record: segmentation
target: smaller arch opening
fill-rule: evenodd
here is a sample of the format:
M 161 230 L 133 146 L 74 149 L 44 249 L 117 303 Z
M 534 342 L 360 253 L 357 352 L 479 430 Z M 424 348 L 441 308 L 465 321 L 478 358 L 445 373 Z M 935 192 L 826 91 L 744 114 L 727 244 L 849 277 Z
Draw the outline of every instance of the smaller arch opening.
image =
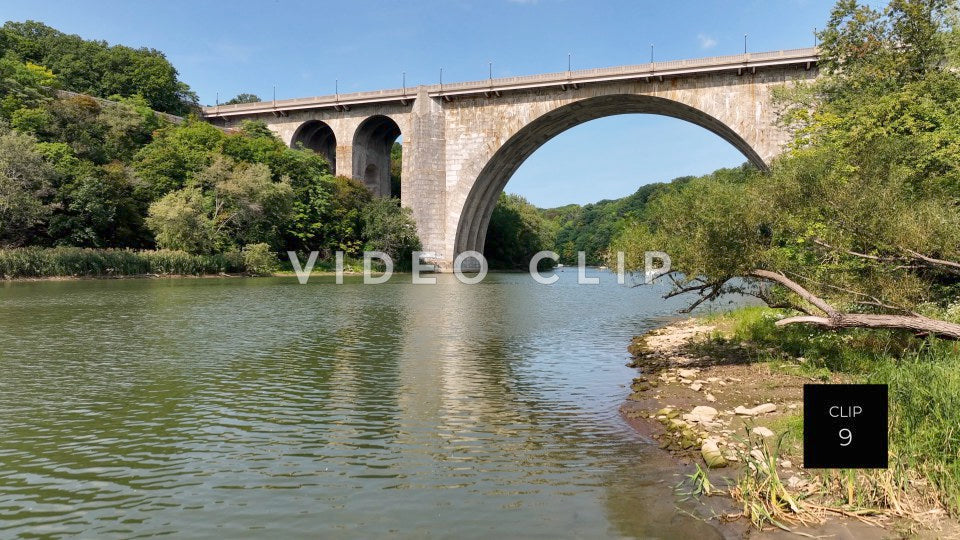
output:
M 336 138 L 332 129 L 328 124 L 318 120 L 311 120 L 300 126 L 291 141 L 291 147 L 295 148 L 299 146 L 309 149 L 321 155 L 326 158 L 330 165 L 331 173 L 336 173 Z
M 353 143 L 353 177 L 359 179 L 377 196 L 386 197 L 399 196 L 399 185 L 393 185 L 391 172 L 399 169 L 399 162 L 402 158 L 397 148 L 395 152 L 394 144 L 402 134 L 399 127 L 393 119 L 383 115 L 375 115 L 363 121 L 357 129 Z M 398 184 L 400 175 L 396 175 Z
M 372 164 L 368 164 L 364 172 L 363 178 L 365 185 L 374 185 L 378 180 L 378 170 L 376 165 L 371 163 Z

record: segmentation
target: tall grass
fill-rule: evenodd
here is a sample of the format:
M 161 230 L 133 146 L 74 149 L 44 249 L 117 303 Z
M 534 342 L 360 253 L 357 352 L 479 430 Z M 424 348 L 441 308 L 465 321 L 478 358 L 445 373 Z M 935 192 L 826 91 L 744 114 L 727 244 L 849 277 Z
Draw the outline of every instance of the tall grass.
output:
M 904 471 L 914 471 L 924 478 L 939 495 L 940 501 L 953 515 L 960 515 L 960 346 L 930 341 L 925 347 L 900 358 L 885 358 L 878 361 L 874 370 L 865 377 L 870 382 L 889 384 L 890 400 L 890 433 L 891 465 Z
M 138 251 L 123 249 L 97 249 L 66 247 L 47 248 L 30 247 L 11 249 L 0 249 L 0 279 L 58 277 L 99 277 L 149 275 L 197 275 L 245 272 L 244 255 L 238 252 L 208 255 L 195 255 L 172 250 Z
M 826 332 L 801 326 L 775 327 L 774 323 L 780 317 L 774 310 L 752 307 L 712 317 L 731 339 L 751 344 L 760 360 L 793 361 L 793 367 L 809 372 L 827 371 L 847 374 L 857 381 L 889 384 L 890 416 L 890 471 L 882 472 L 853 471 L 849 483 L 875 493 L 874 502 L 891 501 L 893 488 L 936 498 L 953 516 L 960 516 L 960 343 L 930 338 L 923 341 L 903 332 L 868 330 Z M 948 310 L 939 315 L 950 317 L 952 312 Z

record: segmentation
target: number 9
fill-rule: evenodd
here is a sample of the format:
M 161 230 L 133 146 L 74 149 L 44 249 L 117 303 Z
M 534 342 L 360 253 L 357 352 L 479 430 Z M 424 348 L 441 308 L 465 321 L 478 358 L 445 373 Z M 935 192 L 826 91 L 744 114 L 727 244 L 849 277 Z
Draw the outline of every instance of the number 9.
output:
M 846 441 L 839 444 L 842 446 L 849 446 L 852 442 L 852 434 L 851 430 L 847 428 L 839 429 L 839 436 L 841 440 Z

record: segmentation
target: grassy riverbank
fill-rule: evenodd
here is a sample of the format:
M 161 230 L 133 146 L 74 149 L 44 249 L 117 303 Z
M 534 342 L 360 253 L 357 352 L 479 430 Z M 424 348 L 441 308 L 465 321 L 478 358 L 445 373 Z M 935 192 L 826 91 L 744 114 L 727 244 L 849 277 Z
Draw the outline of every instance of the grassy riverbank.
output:
M 0 249 L 0 280 L 10 280 L 143 277 L 152 276 L 214 276 L 235 275 L 258 276 L 295 276 L 290 260 L 278 261 L 275 254 L 264 245 L 247 245 L 244 250 L 215 254 L 197 255 L 175 250 L 96 249 L 69 247 L 44 248 L 36 247 L 9 249 Z M 318 258 L 310 275 L 325 275 L 335 273 L 335 259 Z M 344 262 L 344 274 L 361 274 L 363 267 L 361 260 L 347 257 Z M 306 265 L 305 255 L 300 263 Z
M 954 516 L 960 515 L 960 343 L 935 339 L 919 340 L 903 333 L 870 331 L 851 331 L 840 333 L 825 333 L 800 326 L 774 327 L 777 316 L 773 311 L 761 308 L 749 308 L 714 318 L 726 331 L 727 338 L 721 336 L 716 339 L 754 344 L 760 351 L 755 360 L 770 363 L 776 370 L 821 378 L 836 373 L 845 375 L 855 382 L 888 384 L 890 396 L 890 468 L 888 472 L 856 471 L 848 474 L 845 481 L 854 483 L 854 496 L 864 504 L 882 505 L 895 502 L 882 500 L 874 489 L 881 476 L 895 488 L 924 495 L 939 503 Z M 800 416 L 797 425 L 803 426 Z
M 248 252 L 240 251 L 207 255 L 196 255 L 174 250 L 95 249 L 68 247 L 46 248 L 0 249 L 0 279 L 11 279 L 90 277 L 119 277 L 153 275 L 202 275 L 260 273 L 262 261 L 258 261 Z
M 874 526 L 904 530 L 943 526 L 956 533 L 956 518 L 960 515 L 960 344 L 938 340 L 920 340 L 895 332 L 859 331 L 825 333 L 802 327 L 775 327 L 777 312 L 764 308 L 746 308 L 726 314 L 708 316 L 672 325 L 636 339 L 631 348 L 644 375 L 634 380 L 632 399 L 623 409 L 626 417 L 646 421 L 653 436 L 666 448 L 706 469 L 703 449 L 708 441 L 716 445 L 726 464 L 735 467 L 714 470 L 694 478 L 696 491 L 703 491 L 703 481 L 712 482 L 741 505 L 744 515 L 760 527 L 779 524 L 790 527 L 817 521 L 826 516 L 869 521 Z M 890 467 L 886 470 L 806 470 L 802 468 L 802 385 L 807 382 L 866 382 L 890 385 Z M 774 410 L 753 415 L 737 414 L 735 407 L 751 408 L 763 404 Z M 717 416 L 704 419 L 693 413 L 696 406 Z

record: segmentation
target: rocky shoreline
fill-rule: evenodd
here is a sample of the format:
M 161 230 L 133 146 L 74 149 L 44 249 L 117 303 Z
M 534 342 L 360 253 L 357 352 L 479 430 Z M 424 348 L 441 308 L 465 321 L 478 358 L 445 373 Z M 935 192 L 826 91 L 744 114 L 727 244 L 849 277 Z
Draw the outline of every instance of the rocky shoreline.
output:
M 720 468 L 740 461 L 739 454 L 749 449 L 747 439 L 768 438 L 775 436 L 771 426 L 777 427 L 802 412 L 802 385 L 812 379 L 779 373 L 774 377 L 766 366 L 748 362 L 731 354 L 735 352 L 729 347 L 721 351 L 706 344 L 717 327 L 695 319 L 675 323 L 634 339 L 630 347 L 634 360 L 631 366 L 641 369 L 641 375 L 632 380 L 630 396 L 620 412 L 629 419 L 642 419 L 653 424 L 645 431 L 660 443 L 661 447 L 691 462 L 699 458 L 710 468 Z M 787 473 L 795 471 L 793 462 L 783 458 L 781 465 Z
M 621 416 L 642 435 L 652 439 L 700 478 L 716 488 L 713 493 L 727 498 L 726 503 L 711 502 L 713 518 L 728 535 L 756 538 L 793 538 L 796 534 L 845 538 L 880 538 L 903 537 L 905 527 L 911 537 L 940 538 L 953 535 L 957 528 L 949 521 L 925 532 L 879 513 L 867 517 L 847 516 L 821 505 L 817 520 L 788 527 L 792 532 L 768 526 L 761 530 L 750 526 L 745 508 L 751 501 L 737 486 L 735 480 L 744 468 L 770 467 L 787 494 L 816 501 L 823 488 L 812 472 L 802 469 L 802 392 L 804 383 L 846 382 L 837 374 L 817 374 L 816 378 L 797 370 L 791 372 L 769 362 L 755 361 L 761 352 L 747 343 L 732 343 L 723 337 L 722 327 L 710 320 L 694 318 L 676 322 L 635 338 L 628 349 L 634 358 L 630 366 L 638 369 L 638 375 L 631 383 L 631 393 L 621 408 Z M 795 358 L 790 363 L 804 363 L 805 359 Z

